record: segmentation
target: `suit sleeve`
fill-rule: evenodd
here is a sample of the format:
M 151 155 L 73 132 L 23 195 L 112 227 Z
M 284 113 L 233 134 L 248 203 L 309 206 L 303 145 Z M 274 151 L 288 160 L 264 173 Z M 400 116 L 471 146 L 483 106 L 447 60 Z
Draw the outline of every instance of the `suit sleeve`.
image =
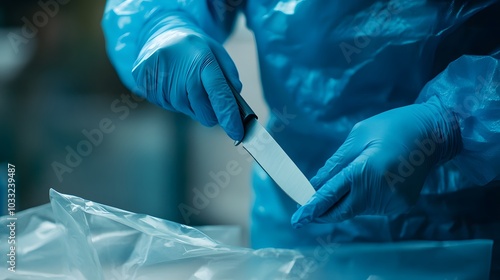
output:
M 484 185 L 492 181 L 500 179 L 500 74 L 499 51 L 489 56 L 474 56 L 464 55 L 448 65 L 446 69 L 427 84 L 421 92 L 417 102 L 439 102 L 448 112 L 448 117 L 455 117 L 458 122 L 462 140 L 462 146 L 460 151 L 452 160 L 469 180 L 479 185 Z
M 237 1 L 233 0 L 108 0 L 105 9 L 102 21 L 102 26 L 106 42 L 106 49 L 109 57 L 123 83 L 133 92 L 137 92 L 137 86 L 132 76 L 132 68 L 146 38 L 152 31 L 148 29 L 154 28 L 154 23 L 163 19 L 168 15 L 173 15 L 177 18 L 181 18 L 186 22 L 192 23 L 193 27 L 199 29 L 221 43 L 230 35 L 238 12 L 245 3 L 241 0 Z

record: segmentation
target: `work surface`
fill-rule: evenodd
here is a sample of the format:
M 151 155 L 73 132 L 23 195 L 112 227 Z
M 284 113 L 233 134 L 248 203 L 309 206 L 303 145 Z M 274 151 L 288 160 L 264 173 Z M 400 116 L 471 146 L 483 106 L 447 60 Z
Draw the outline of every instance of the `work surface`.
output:
M 0 279 L 488 279 L 492 242 L 485 240 L 442 242 L 414 242 L 375 244 L 330 244 L 321 241 L 317 247 L 298 250 L 290 250 L 271 248 L 256 250 L 236 246 L 239 240 L 239 229 L 234 227 L 205 227 L 200 230 L 149 216 L 132 213 L 71 196 L 61 194 L 51 190 L 51 203 L 16 214 L 16 261 L 18 265 L 15 272 L 4 270 L 0 275 Z M 1 231 L 0 240 L 7 240 L 9 232 Z M 9 250 L 7 242 L 0 244 L 2 253 Z M 2 225 L 6 223 L 8 216 L 0 217 Z

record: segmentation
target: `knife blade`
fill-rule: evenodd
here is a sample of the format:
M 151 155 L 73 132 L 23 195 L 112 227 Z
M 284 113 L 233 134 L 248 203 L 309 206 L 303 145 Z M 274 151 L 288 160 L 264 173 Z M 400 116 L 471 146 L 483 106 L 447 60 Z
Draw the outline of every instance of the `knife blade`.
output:
M 244 138 L 240 141 L 236 141 L 235 145 L 242 144 L 244 149 L 248 152 L 263 169 L 285 193 L 300 205 L 304 205 L 311 197 L 316 192 L 309 181 L 300 170 L 268 132 L 257 120 L 257 116 L 239 93 L 228 83 L 234 95 L 240 111 L 240 115 L 244 125 Z

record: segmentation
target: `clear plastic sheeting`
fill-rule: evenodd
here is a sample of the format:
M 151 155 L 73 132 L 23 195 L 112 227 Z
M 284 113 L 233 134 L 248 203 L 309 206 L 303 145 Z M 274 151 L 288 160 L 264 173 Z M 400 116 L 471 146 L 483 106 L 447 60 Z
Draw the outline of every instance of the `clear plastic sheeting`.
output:
M 318 239 L 318 245 L 304 250 L 290 250 L 269 248 L 257 250 L 223 244 L 215 239 L 237 244 L 238 229 L 210 227 L 204 228 L 214 239 L 194 228 L 149 216 L 132 213 L 50 190 L 51 203 L 17 213 L 16 236 L 16 272 L 9 272 L 5 267 L 0 274 L 0 279 L 193 279 L 414 279 L 488 279 L 490 264 L 492 242 L 487 240 L 454 241 L 450 242 L 415 242 L 372 244 L 334 244 L 325 239 Z M 0 233 L 2 259 L 6 258 L 8 232 L 4 228 Z M 3 215 L 0 220 L 5 226 L 8 217 Z

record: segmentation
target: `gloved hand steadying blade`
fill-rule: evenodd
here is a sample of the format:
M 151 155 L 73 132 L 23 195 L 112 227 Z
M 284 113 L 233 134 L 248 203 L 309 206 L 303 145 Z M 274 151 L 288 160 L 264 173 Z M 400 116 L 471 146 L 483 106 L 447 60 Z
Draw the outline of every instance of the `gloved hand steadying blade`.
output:
M 243 136 L 243 127 L 238 108 L 228 82 L 240 93 L 241 85 L 235 65 L 223 47 L 194 24 L 189 21 L 187 16 L 180 14 L 172 13 L 153 23 L 153 25 L 147 27 L 142 35 L 144 42 L 142 49 L 133 67 L 132 73 L 139 89 L 139 94 L 143 94 L 149 101 L 169 110 L 183 113 L 198 121 L 206 126 L 213 126 L 218 123 L 233 140 L 241 140 Z
M 304 205 L 296 211 L 292 218 L 292 225 L 297 228 L 311 222 L 321 223 L 338 222 L 360 215 L 386 215 L 405 212 L 417 201 L 424 182 L 431 169 L 437 164 L 451 159 L 461 149 L 461 137 L 458 123 L 454 114 L 445 110 L 436 96 L 425 103 L 402 107 L 382 113 L 358 123 L 352 130 L 344 143 L 311 180 L 312 185 L 317 189 L 317 193 Z

